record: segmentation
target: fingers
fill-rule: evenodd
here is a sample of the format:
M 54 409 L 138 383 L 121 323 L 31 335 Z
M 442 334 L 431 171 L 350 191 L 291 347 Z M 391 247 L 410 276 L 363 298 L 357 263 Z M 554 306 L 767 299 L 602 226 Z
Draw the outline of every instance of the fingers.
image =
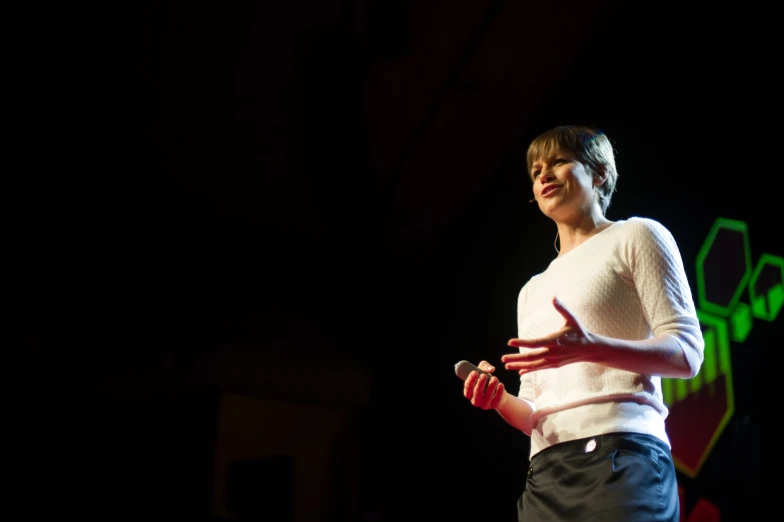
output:
M 476 384 L 479 376 L 476 371 L 472 371 L 465 380 L 464 385 L 464 395 L 467 399 L 472 400 L 475 394 Z
M 508 340 L 508 345 L 514 347 L 518 347 L 535 348 L 549 345 L 554 343 L 557 337 L 550 335 L 550 336 L 532 339 L 520 339 L 516 338 Z
M 561 345 L 563 347 L 556 350 L 545 348 L 537 350 L 530 350 L 520 354 L 508 354 L 502 357 L 505 364 L 505 369 L 514 371 L 518 371 L 519 375 L 535 371 L 551 368 L 558 368 L 568 364 L 587 360 L 586 354 L 588 351 L 573 347 Z
M 477 372 L 471 372 L 464 385 L 464 396 L 469 399 L 474 406 L 484 409 L 490 409 L 497 396 L 499 382 L 497 377 L 483 374 L 477 376 Z
M 502 362 L 506 363 L 515 362 L 526 361 L 547 354 L 550 350 L 546 347 L 541 347 L 528 350 L 523 353 L 514 353 L 506 354 L 501 357 Z
M 572 313 L 568 309 L 557 297 L 553 297 L 552 303 L 556 309 L 565 319 L 568 323 L 575 322 L 575 319 Z
M 478 365 L 479 368 L 486 372 L 491 373 L 495 370 L 495 367 L 488 362 L 484 360 L 482 360 Z
M 490 403 L 494 397 L 496 388 L 498 381 L 497 377 L 490 377 L 487 375 L 481 375 L 477 381 L 472 400 L 472 404 L 483 409 L 488 409 Z
M 489 384 L 491 377 L 486 374 L 480 374 L 477 379 L 475 386 L 475 389 L 473 394 L 475 398 L 479 397 L 480 399 L 486 395 Z M 497 380 L 494 376 L 491 378 Z
M 507 354 L 501 357 L 505 365 L 505 370 L 517 371 L 521 375 L 526 372 L 544 368 L 548 366 L 553 358 L 549 348 L 536 349 L 528 350 L 523 353 Z
M 557 311 L 564 317 L 566 325 L 557 333 L 543 337 L 531 339 L 525 339 L 513 338 L 508 341 L 508 345 L 514 347 L 519 347 L 532 348 L 544 346 L 550 346 L 556 344 L 561 344 L 558 341 L 563 333 L 571 329 L 580 329 L 579 323 L 575 317 L 561 301 L 557 297 L 553 297 L 552 302 Z
M 502 399 L 505 392 L 505 388 L 502 382 L 498 382 L 495 392 L 494 397 L 491 402 L 488 409 L 497 409 Z
M 540 358 L 535 360 L 511 363 L 506 364 L 505 367 L 508 370 L 513 371 L 517 371 L 521 375 L 524 373 L 541 369 L 551 366 L 551 364 L 548 360 L 544 358 Z

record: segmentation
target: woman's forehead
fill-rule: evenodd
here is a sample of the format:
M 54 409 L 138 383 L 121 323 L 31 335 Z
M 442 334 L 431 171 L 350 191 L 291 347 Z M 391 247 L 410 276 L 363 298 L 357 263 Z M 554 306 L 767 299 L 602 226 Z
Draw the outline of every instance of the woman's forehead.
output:
M 574 157 L 574 154 L 570 151 L 564 148 L 560 147 L 556 145 L 551 145 L 553 146 L 546 147 L 539 151 L 534 157 L 532 164 L 539 163 L 549 161 L 554 159 L 559 156 L 563 156 Z

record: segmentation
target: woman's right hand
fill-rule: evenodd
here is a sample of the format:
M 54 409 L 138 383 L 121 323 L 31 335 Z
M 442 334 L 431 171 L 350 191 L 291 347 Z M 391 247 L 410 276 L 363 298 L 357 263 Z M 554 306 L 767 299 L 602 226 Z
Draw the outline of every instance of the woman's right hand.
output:
M 497 409 L 501 403 L 506 393 L 504 385 L 500 382 L 496 376 L 490 376 L 472 371 L 465 380 L 464 385 L 464 396 L 471 401 L 474 406 L 485 410 L 492 409 Z M 481 361 L 478 366 L 482 370 L 488 373 L 491 373 L 496 369 L 486 361 Z

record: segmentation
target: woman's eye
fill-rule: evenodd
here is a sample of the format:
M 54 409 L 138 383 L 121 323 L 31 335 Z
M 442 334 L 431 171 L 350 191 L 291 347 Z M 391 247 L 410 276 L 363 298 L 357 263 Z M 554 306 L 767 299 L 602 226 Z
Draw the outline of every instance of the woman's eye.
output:
M 535 170 L 532 175 L 533 178 L 535 179 L 540 173 L 540 171 L 539 170 Z

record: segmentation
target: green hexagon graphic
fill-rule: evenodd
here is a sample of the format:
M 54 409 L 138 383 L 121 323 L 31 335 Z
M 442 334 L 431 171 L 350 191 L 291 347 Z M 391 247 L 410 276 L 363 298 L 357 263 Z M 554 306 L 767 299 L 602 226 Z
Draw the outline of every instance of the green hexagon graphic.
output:
M 749 305 L 741 301 L 738 301 L 729 318 L 730 333 L 732 341 L 740 343 L 744 342 L 748 336 L 753 326 L 753 320 L 751 308 Z
M 784 258 L 764 253 L 759 260 L 751 276 L 749 283 L 749 298 L 753 315 L 757 318 L 769 321 L 775 320 L 784 302 Z M 764 273 L 769 279 L 765 283 L 766 288 L 758 288 L 758 284 L 762 284 L 761 279 Z
M 699 373 L 692 380 L 663 378 L 662 385 L 664 399 L 669 409 L 667 420 L 667 430 L 670 437 L 674 462 L 677 469 L 690 478 L 695 478 L 708 457 L 716 442 L 734 413 L 734 398 L 730 346 L 730 333 L 727 319 L 703 311 L 697 310 L 705 341 L 704 360 Z
M 724 218 L 717 218 L 707 236 L 697 256 L 696 267 L 697 299 L 701 309 L 723 317 L 730 317 L 751 276 L 751 259 L 748 232 L 748 228 L 745 222 Z

